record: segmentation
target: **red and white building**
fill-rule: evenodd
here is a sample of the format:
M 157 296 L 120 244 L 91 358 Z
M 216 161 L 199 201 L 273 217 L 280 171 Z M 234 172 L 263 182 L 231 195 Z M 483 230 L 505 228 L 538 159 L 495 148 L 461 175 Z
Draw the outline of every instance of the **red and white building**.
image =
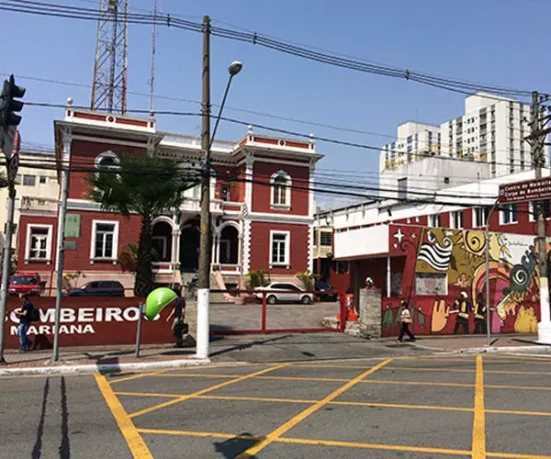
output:
M 315 164 L 323 156 L 316 153 L 313 140 L 292 140 L 255 134 L 250 127 L 245 136 L 237 142 L 215 141 L 212 148 L 212 167 L 216 173 L 211 182 L 212 248 L 212 270 L 221 273 L 226 286 L 242 285 L 243 275 L 252 270 L 266 270 L 273 279 L 290 280 L 299 271 L 312 270 L 312 226 L 315 207 L 312 189 Z M 201 167 L 201 142 L 199 138 L 159 132 L 153 118 L 141 118 L 75 109 L 68 105 L 64 120 L 55 120 L 56 161 L 70 164 L 68 204 L 65 238 L 66 249 L 64 271 L 69 274 L 80 271 L 86 275 L 86 281 L 119 279 L 126 287 L 132 287 L 134 275 L 120 267 L 120 254 L 128 243 L 137 243 L 140 229 L 140 216 L 134 215 L 127 218 L 115 213 L 104 211 L 87 196 L 90 188 L 85 179 L 99 164 L 112 163 L 121 154 L 152 155 L 173 159 L 182 170 Z M 198 268 L 200 190 L 199 186 L 186 191 L 180 209 L 172 215 L 158 215 L 153 222 L 154 245 L 160 257 L 154 264 L 157 284 L 183 282 Z M 49 287 L 54 285 L 56 268 L 55 247 L 59 214 L 58 201 L 35 207 L 30 202 L 22 209 L 18 235 L 18 270 L 38 272 Z

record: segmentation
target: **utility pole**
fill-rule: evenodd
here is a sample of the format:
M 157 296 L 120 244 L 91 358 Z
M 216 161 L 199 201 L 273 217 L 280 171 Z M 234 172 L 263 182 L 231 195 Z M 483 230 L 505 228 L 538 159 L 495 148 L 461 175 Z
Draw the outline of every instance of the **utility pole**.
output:
M 538 341 L 544 343 L 551 343 L 551 315 L 549 297 L 548 269 L 546 247 L 546 217 L 543 201 L 538 201 L 536 206 L 537 220 L 537 232 L 540 286 L 540 311 L 541 319 L 538 325 Z M 536 180 L 542 178 L 542 169 L 545 164 L 544 147 L 544 135 L 542 139 L 540 122 L 539 97 L 538 92 L 534 91 L 532 94 L 531 119 L 531 152 L 535 167 L 535 174 Z
M 204 171 L 201 186 L 202 191 L 201 200 L 200 231 L 199 274 L 197 301 L 197 322 L 196 357 L 201 358 L 208 358 L 209 348 L 209 335 L 210 331 L 209 316 L 210 261 L 211 228 L 210 209 L 210 173 L 211 169 L 210 162 L 211 158 L 210 117 L 210 19 L 207 15 L 203 17 L 203 51 L 202 74 L 202 137 L 201 142 L 204 159 Z
M 61 176 L 61 184 L 59 210 L 57 228 L 57 233 L 56 268 L 57 272 L 56 281 L 56 297 L 54 323 L 54 339 L 52 357 L 53 362 L 59 361 L 59 333 L 63 283 L 65 235 L 65 224 L 67 212 L 68 189 L 69 183 L 69 164 L 70 150 L 72 137 L 70 131 L 64 131 L 63 136 L 63 149 L 61 157 L 61 163 L 59 167 L 59 172 Z M 69 105 L 72 103 L 69 98 Z
M 19 164 L 20 136 L 17 129 L 22 119 L 17 113 L 22 110 L 24 103 L 15 98 L 21 98 L 25 95 L 26 89 L 16 85 L 14 75 L 11 75 L 9 80 L 4 80 L 2 91 L 0 95 L 0 147 L 3 151 L 5 156 L 9 191 L 7 205 L 8 211 L 5 234 L 2 273 L 0 293 L 0 364 L 5 364 L 4 351 L 4 335 L 6 323 L 5 319 L 8 295 L 8 284 L 11 265 L 11 249 L 16 193 L 15 181 Z

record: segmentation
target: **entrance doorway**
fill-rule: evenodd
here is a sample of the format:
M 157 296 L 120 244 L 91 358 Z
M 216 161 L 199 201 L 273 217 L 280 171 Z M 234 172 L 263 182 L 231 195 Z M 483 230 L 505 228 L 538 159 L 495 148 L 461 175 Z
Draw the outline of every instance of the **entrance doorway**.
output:
M 180 247 L 180 262 L 181 272 L 192 273 L 198 269 L 199 263 L 199 254 L 200 236 L 199 223 L 198 219 L 188 220 L 182 227 Z

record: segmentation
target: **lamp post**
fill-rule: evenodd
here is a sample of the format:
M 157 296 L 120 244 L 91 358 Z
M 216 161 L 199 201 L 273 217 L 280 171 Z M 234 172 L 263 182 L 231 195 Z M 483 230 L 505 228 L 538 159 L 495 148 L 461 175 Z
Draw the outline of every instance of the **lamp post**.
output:
M 200 228 L 199 274 L 197 297 L 197 324 L 196 357 L 206 359 L 209 354 L 209 335 L 210 331 L 209 316 L 210 267 L 211 260 L 210 252 L 211 240 L 210 203 L 211 148 L 219 123 L 233 77 L 241 71 L 243 65 L 239 62 L 232 62 L 228 68 L 229 78 L 224 95 L 216 121 L 212 137 L 210 135 L 210 18 L 206 15 L 203 19 L 203 62 L 202 71 L 203 84 L 202 103 L 202 149 L 205 156 L 204 172 L 202 178 L 202 186 Z

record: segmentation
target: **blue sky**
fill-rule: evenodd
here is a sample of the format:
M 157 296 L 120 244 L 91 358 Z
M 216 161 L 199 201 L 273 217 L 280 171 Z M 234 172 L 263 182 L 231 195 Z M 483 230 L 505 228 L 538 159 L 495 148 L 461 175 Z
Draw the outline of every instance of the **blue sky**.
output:
M 523 89 L 551 92 L 548 32 L 551 3 L 547 0 L 465 0 L 453 2 L 438 0 L 276 0 L 158 0 L 162 11 L 197 21 L 205 14 L 210 15 L 216 25 L 225 25 L 218 21 L 286 40 L 367 60 L 450 77 Z M 212 103 L 221 100 L 227 77 L 227 65 L 233 60 L 243 61 L 244 69 L 234 81 L 228 101 L 227 116 L 297 131 L 373 145 L 381 145 L 389 141 L 388 137 L 347 132 L 283 121 L 229 110 L 233 107 L 395 136 L 397 125 L 408 118 L 438 124 L 463 113 L 463 96 L 405 81 L 326 66 L 248 44 L 212 38 Z M 3 34 L 9 44 L 17 42 L 18 52 L 4 59 L 0 66 L 0 73 L 14 73 L 25 88 L 27 101 L 62 103 L 71 95 L 76 105 L 89 105 L 91 92 L 90 88 L 44 83 L 23 78 L 27 76 L 91 85 L 97 25 L 91 22 L 33 16 L 2 11 Z M 156 67 L 156 94 L 199 101 L 201 95 L 201 35 L 196 33 L 159 27 Z M 318 167 L 325 170 L 353 170 L 365 175 L 365 183 L 376 183 L 374 173 L 378 168 L 378 152 L 318 143 L 318 151 L 326 155 Z M 151 26 L 129 26 L 129 91 L 148 93 L 151 39 Z M 27 108 L 20 128 L 24 143 L 53 146 L 52 120 L 64 116 L 61 109 Z M 158 117 L 158 129 L 186 134 L 199 134 L 199 118 Z M 197 104 L 156 99 L 156 110 L 199 111 Z M 237 139 L 245 133 L 246 127 L 222 123 L 217 138 Z M 129 109 L 148 109 L 148 97 L 129 95 Z M 153 0 L 130 0 L 131 8 L 152 10 Z M 94 7 L 95 0 L 55 0 L 55 2 Z

